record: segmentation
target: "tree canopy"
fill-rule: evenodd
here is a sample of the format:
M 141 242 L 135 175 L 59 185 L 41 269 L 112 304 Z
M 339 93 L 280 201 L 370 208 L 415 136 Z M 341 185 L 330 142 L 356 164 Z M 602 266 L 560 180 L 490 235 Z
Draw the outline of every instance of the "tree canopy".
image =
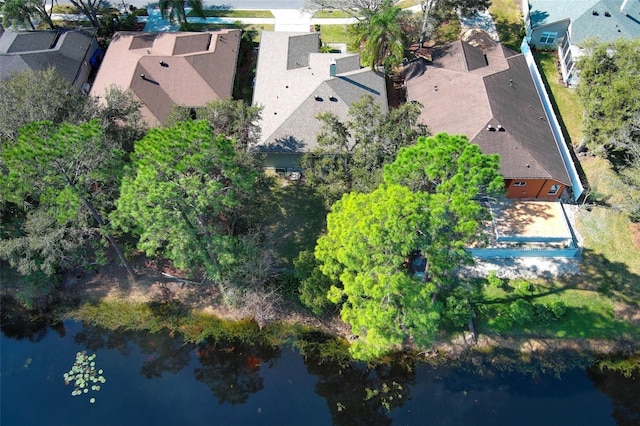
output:
M 626 184 L 619 189 L 626 195 L 625 209 L 632 221 L 636 222 L 640 221 L 640 150 L 640 60 L 640 40 L 631 40 L 621 39 L 614 42 L 606 43 L 588 42 L 586 48 L 587 54 L 580 59 L 577 65 L 580 71 L 580 81 L 577 90 L 584 108 L 583 121 L 584 136 L 586 145 L 598 153 L 606 156 L 613 162 L 614 168 Z
M 504 191 L 504 181 L 499 172 L 499 155 L 487 155 L 482 153 L 477 145 L 471 144 L 465 136 L 441 133 L 433 137 L 420 137 L 415 145 L 401 149 L 394 163 L 385 166 L 384 179 L 387 184 L 397 184 L 404 185 L 414 191 L 423 191 L 431 194 L 431 225 L 426 234 L 428 244 L 421 248 L 427 259 L 426 278 L 434 281 L 439 289 L 445 288 L 451 284 L 452 279 L 449 273 L 452 266 L 470 262 L 470 257 L 464 247 L 477 239 L 480 225 L 487 215 L 486 209 L 478 201 L 479 195 L 500 196 Z
M 406 13 L 394 5 L 391 0 L 384 0 L 375 11 L 362 10 L 363 18 L 355 26 L 354 30 L 356 35 L 355 44 L 360 50 L 363 63 L 374 70 L 379 66 L 383 67 L 386 73 L 392 72 L 393 68 L 401 64 L 405 54 L 406 39 L 400 21 Z
M 70 84 L 59 76 L 53 67 L 43 71 L 27 71 L 14 74 L 9 79 L 0 81 L 0 141 L 5 141 L 17 138 L 19 132 L 25 125 L 37 121 L 48 120 L 58 124 L 64 121 L 76 124 L 93 118 L 93 109 L 92 100 L 73 88 Z
M 382 182 L 382 169 L 385 164 L 394 161 L 397 153 L 400 148 L 413 144 L 418 137 L 428 134 L 427 127 L 418 123 L 421 105 L 408 103 L 392 110 L 387 114 L 383 114 L 378 104 L 369 95 L 352 104 L 349 110 L 348 121 L 344 122 L 332 113 L 321 114 L 318 118 L 324 123 L 318 138 L 318 148 L 314 151 L 304 155 L 301 162 L 307 183 L 325 196 L 330 205 L 345 193 L 351 191 L 370 192 Z
M 55 27 L 51 19 L 52 8 L 54 1 L 50 1 L 51 5 L 47 8 L 47 0 L 5 0 L 4 4 L 1 9 L 3 17 L 2 23 L 6 27 L 20 25 L 28 26 L 32 31 L 36 29 L 33 23 L 34 18 L 39 19 L 45 22 L 49 28 L 53 29 Z
M 236 261 L 234 254 L 238 242 L 235 236 L 243 201 L 251 191 L 257 178 L 257 172 L 238 163 L 233 141 L 221 135 L 215 136 L 207 122 L 199 120 L 179 123 L 172 127 L 152 129 L 135 147 L 131 165 L 123 180 L 116 210 L 111 216 L 116 226 L 139 236 L 138 248 L 145 251 L 148 255 L 161 254 L 172 260 L 177 267 L 196 273 L 202 269 L 213 282 L 221 280 Z
M 327 291 L 328 299 L 341 306 L 341 316 L 359 338 L 353 346 L 353 354 L 362 358 L 374 357 L 411 341 L 420 346 L 429 345 L 437 330 L 442 303 L 438 301 L 439 293 L 450 289 L 456 282 L 452 272 L 455 267 L 470 261 L 466 247 L 481 237 L 480 226 L 487 213 L 477 199 L 480 194 L 499 194 L 504 183 L 498 172 L 499 164 L 497 156 L 484 155 L 463 136 L 452 136 L 442 133 L 432 138 L 420 137 L 414 146 L 401 148 L 395 161 L 384 168 L 384 184 L 369 193 L 350 192 L 335 203 L 327 217 L 327 233 L 318 240 L 314 254 L 319 270 L 326 276 L 326 280 L 307 272 L 305 294 L 312 309 L 323 307 L 317 293 L 321 289 Z M 414 271 L 411 262 L 424 257 L 424 270 Z M 312 260 L 302 258 L 304 267 L 312 264 Z M 416 279 L 414 272 L 421 272 Z
M 437 308 L 431 307 L 430 298 L 434 289 L 430 285 L 410 276 L 406 268 L 407 256 L 418 248 L 425 245 L 424 232 L 429 225 L 429 196 L 398 185 L 382 186 L 369 194 L 349 193 L 335 203 L 327 218 L 327 234 L 319 239 L 316 247 L 315 254 L 320 263 L 320 270 L 331 279 L 340 281 L 342 287 L 332 286 L 328 296 L 334 303 L 342 303 L 341 316 L 359 338 L 352 347 L 354 355 L 363 358 L 376 357 L 402 345 L 409 338 L 420 344 L 429 344 L 433 336 L 438 317 Z
M 105 94 L 103 103 L 98 103 L 97 99 L 83 94 L 74 88 L 56 72 L 53 67 L 43 71 L 27 71 L 16 73 L 6 80 L 0 81 L 0 142 L 8 142 L 17 138 L 20 131 L 25 125 L 38 121 L 50 121 L 56 124 L 66 123 L 73 124 L 85 123 L 93 119 L 98 119 L 102 126 L 104 136 L 120 145 L 127 150 L 131 150 L 134 141 L 142 137 L 146 129 L 139 110 L 141 102 L 134 100 L 131 91 L 124 91 L 114 86 L 110 87 Z
M 620 39 L 616 41 L 605 43 L 589 42 L 585 47 L 587 54 L 581 57 L 577 65 L 580 71 L 580 80 L 577 91 L 584 108 L 583 123 L 585 140 L 588 146 L 592 148 L 602 147 L 608 144 L 611 137 L 622 129 L 640 109 L 640 39 Z
M 260 138 L 261 129 L 258 124 L 261 118 L 262 107 L 250 105 L 240 100 L 214 100 L 201 107 L 192 108 L 184 106 L 174 106 L 167 121 L 166 126 L 171 127 L 179 122 L 189 120 L 194 114 L 197 119 L 206 120 L 216 133 L 224 135 L 235 140 L 237 145 L 237 150 L 243 151 L 247 151 L 257 143 Z
M 395 162 L 385 165 L 384 176 L 385 182 L 404 185 L 415 191 L 446 194 L 463 194 L 472 199 L 480 194 L 495 196 L 504 190 L 504 179 L 498 172 L 499 166 L 499 155 L 484 155 L 478 146 L 469 142 L 465 135 L 449 135 L 445 133 L 440 133 L 433 137 L 419 137 L 415 145 L 400 149 Z
M 22 227 L 22 235 L 15 235 L 13 239 L 3 241 L 3 252 L 9 256 L 9 261 L 24 273 L 33 273 L 37 268 L 48 274 L 53 273 L 54 267 L 68 264 L 64 257 L 82 246 L 83 238 L 90 236 L 97 225 L 98 233 L 107 238 L 116 250 L 132 277 L 132 272 L 114 240 L 106 229 L 103 219 L 115 197 L 123 163 L 123 153 L 119 146 L 103 136 L 101 124 L 95 120 L 79 125 L 64 124 L 57 125 L 49 121 L 36 122 L 26 126 L 21 130 L 17 141 L 5 145 L 1 153 L 4 170 L 0 177 L 0 188 L 3 195 L 2 202 L 10 202 L 17 206 L 32 205 L 36 210 L 28 215 Z M 28 269 L 12 262 L 21 253 L 24 258 L 33 262 Z M 42 248 L 46 236 L 49 245 Z M 35 257 L 24 253 L 41 253 Z M 55 262 L 46 260 L 55 257 Z

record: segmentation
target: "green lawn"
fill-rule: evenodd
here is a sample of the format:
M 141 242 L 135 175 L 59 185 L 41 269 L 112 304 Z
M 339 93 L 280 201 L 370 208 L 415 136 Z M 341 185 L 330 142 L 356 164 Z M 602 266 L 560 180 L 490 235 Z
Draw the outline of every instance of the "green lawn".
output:
M 640 338 L 640 329 L 625 321 L 615 315 L 616 300 L 603 292 L 594 289 L 572 288 L 572 284 L 560 281 L 554 282 L 540 280 L 531 285 L 531 291 L 520 291 L 513 287 L 517 281 L 505 284 L 501 289 L 488 285 L 483 287 L 479 296 L 482 301 L 479 328 L 481 332 L 489 334 L 496 333 L 523 336 L 558 338 L 607 338 L 614 336 L 633 338 Z M 523 326 L 509 324 L 500 320 L 508 315 L 507 310 L 510 304 L 521 297 L 536 305 L 541 304 L 546 305 L 553 302 L 563 302 L 567 307 L 566 314 L 559 319 L 553 319 L 546 322 L 535 321 Z
M 274 18 L 274 17 L 270 10 L 244 10 L 222 9 L 208 9 L 204 11 L 205 17 L 217 17 L 240 18 Z M 192 17 L 198 16 L 193 12 L 195 11 L 190 11 L 187 16 Z
M 519 52 L 521 43 L 524 36 L 524 29 L 521 15 L 521 11 L 517 3 L 513 0 L 492 0 L 489 10 L 494 19 L 501 44 Z
M 323 43 L 345 43 L 349 46 L 352 42 L 353 37 L 350 31 L 351 25 L 321 25 L 320 28 L 321 35 L 321 39 Z
M 574 89 L 568 88 L 561 84 L 559 80 L 559 75 L 556 66 L 556 58 L 551 52 L 536 52 L 534 56 L 539 69 L 545 80 L 547 91 L 557 113 L 559 113 L 559 120 L 565 131 L 565 137 L 573 146 L 577 146 L 580 142 L 582 138 L 582 113 L 583 109 L 579 98 Z
M 404 9 L 413 6 L 418 5 L 422 2 L 419 0 L 400 0 L 394 3 L 394 5 L 399 8 Z
M 198 23 L 189 23 L 189 31 L 206 31 L 224 29 L 230 28 L 231 29 L 237 28 L 240 29 L 256 31 L 257 33 L 256 37 L 253 38 L 254 42 L 260 42 L 260 35 L 262 31 L 274 31 L 276 25 L 270 24 L 255 24 L 243 25 L 238 23 L 234 24 L 220 24 L 206 23 L 202 24 Z
M 350 18 L 354 16 L 350 14 L 349 13 L 342 10 L 318 10 L 320 11 L 316 11 L 313 15 L 313 18 Z
M 325 229 L 327 211 L 325 207 L 323 198 L 313 189 L 301 183 L 288 183 L 279 179 L 274 187 L 269 199 L 264 202 L 263 210 L 267 216 L 262 224 L 273 234 L 273 239 L 277 243 L 278 263 L 288 266 L 292 266 L 292 261 L 301 251 L 314 249 L 317 239 Z

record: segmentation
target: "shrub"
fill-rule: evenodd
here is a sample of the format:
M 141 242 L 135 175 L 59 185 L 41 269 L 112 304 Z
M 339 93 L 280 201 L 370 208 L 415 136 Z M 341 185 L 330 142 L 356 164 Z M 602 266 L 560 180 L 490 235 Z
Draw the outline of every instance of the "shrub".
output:
M 532 284 L 525 280 L 521 278 L 518 278 L 512 282 L 513 287 L 520 293 L 522 294 L 526 294 L 530 293 L 533 289 L 533 288 Z
M 509 305 L 509 315 L 515 324 L 522 326 L 532 323 L 535 317 L 535 310 L 533 305 L 528 301 L 523 299 L 519 299 Z
M 493 287 L 498 288 L 502 287 L 504 283 L 502 279 L 498 277 L 496 272 L 495 270 L 491 270 L 488 275 L 487 278 L 488 283 Z
M 566 304 L 564 302 L 560 301 L 556 301 L 546 304 L 546 306 L 551 312 L 556 319 L 560 319 L 561 318 L 566 314 L 567 308 Z
M 466 327 L 470 318 L 472 317 L 472 309 L 467 299 L 463 299 L 452 296 L 448 296 L 446 300 L 444 316 L 452 322 L 458 328 Z
M 535 319 L 537 323 L 546 324 L 550 322 L 555 319 L 555 316 L 548 306 L 544 304 L 534 304 L 535 312 Z

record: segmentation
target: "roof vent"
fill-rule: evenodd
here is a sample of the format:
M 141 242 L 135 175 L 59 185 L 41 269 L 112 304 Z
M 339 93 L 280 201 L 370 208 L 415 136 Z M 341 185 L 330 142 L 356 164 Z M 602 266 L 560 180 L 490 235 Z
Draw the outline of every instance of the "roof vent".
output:
M 593 10 L 592 13 L 593 16 L 599 16 L 599 13 L 595 10 Z
M 169 65 L 165 62 L 162 60 L 158 62 L 160 63 L 159 64 L 163 67 L 168 67 Z
M 503 126 L 499 124 L 497 127 L 497 130 L 500 132 L 504 132 L 505 130 Z
M 338 102 L 338 99 L 336 97 L 332 96 L 328 99 L 332 102 Z
M 487 131 L 494 132 L 496 129 L 490 124 L 488 125 L 487 126 Z
M 436 85 L 434 85 L 434 91 L 438 91 L 438 86 Z
M 611 17 L 611 14 L 607 11 L 605 11 L 604 14 L 605 17 Z
M 146 75 L 143 73 L 141 73 L 140 76 L 142 79 L 146 79 Z
M 314 97 L 317 102 L 322 102 L 323 100 L 324 99 L 320 96 L 317 95 Z

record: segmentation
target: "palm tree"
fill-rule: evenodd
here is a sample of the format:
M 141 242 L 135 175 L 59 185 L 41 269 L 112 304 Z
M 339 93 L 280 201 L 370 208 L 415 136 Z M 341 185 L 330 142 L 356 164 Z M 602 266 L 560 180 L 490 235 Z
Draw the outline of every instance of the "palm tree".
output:
M 369 66 L 374 70 L 379 66 L 383 66 L 387 73 L 395 66 L 401 64 L 405 54 L 405 36 L 400 22 L 404 13 L 400 8 L 393 6 L 392 0 L 385 0 L 376 12 L 363 11 L 365 15 L 363 20 L 357 24 L 355 28 L 357 44 L 361 52 L 363 63 Z
M 160 0 L 159 6 L 163 19 L 171 22 L 175 22 L 179 23 L 181 27 L 186 28 L 188 27 L 187 17 L 185 9 L 185 6 L 191 7 L 195 15 L 203 18 L 205 17 L 204 12 L 203 4 L 202 0 Z

